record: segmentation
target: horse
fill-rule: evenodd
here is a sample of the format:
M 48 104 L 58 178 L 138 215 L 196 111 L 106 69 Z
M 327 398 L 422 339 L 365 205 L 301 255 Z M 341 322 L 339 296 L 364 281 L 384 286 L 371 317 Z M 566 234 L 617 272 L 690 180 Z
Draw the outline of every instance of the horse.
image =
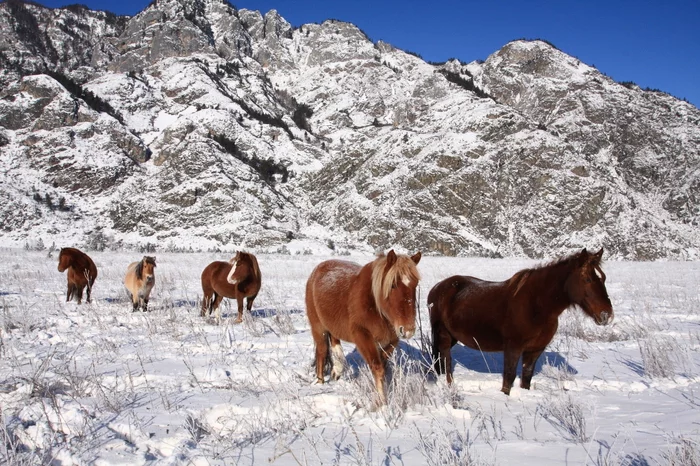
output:
M 77 303 L 81 305 L 83 294 L 83 290 L 87 285 L 87 302 L 91 303 L 91 291 L 98 272 L 94 263 L 88 255 L 75 248 L 61 248 L 58 259 L 58 271 L 62 273 L 67 270 L 67 297 L 66 302 L 72 301 L 70 300 L 77 297 Z
M 396 254 L 393 249 L 388 254 L 379 256 L 373 261 L 363 266 L 356 263 L 339 260 L 330 260 L 320 263 L 312 272 L 306 284 L 306 310 L 315 346 L 315 370 L 318 383 L 323 384 L 327 366 L 332 366 L 330 376 L 334 381 L 339 378 L 343 369 L 344 356 L 339 340 L 355 343 L 357 349 L 372 371 L 380 404 L 386 404 L 385 381 L 386 362 L 401 338 L 409 339 L 415 333 L 416 303 L 416 290 L 420 277 L 417 267 L 421 257 L 420 251 L 411 257 Z
M 452 371 L 451 349 L 458 341 L 467 347 L 481 351 L 504 353 L 502 392 L 509 396 L 515 377 L 518 362 L 522 355 L 521 389 L 529 389 L 537 360 L 552 339 L 558 327 L 558 316 L 570 306 L 578 306 L 599 325 L 606 325 L 612 322 L 614 313 L 605 285 L 606 277 L 601 268 L 602 249 L 593 255 L 586 249 L 544 266 L 519 271 L 506 281 L 492 282 L 466 276 L 452 276 L 436 284 L 428 294 L 428 306 L 432 331 L 432 351 L 435 373 L 445 372 L 448 384 L 453 382 Z
M 150 294 L 155 283 L 155 277 L 156 257 L 144 256 L 141 261 L 133 262 L 127 267 L 127 271 L 124 279 L 124 283 L 133 305 L 133 312 L 137 311 L 139 307 L 145 312 L 147 311 Z
M 238 315 L 236 323 L 242 322 L 243 312 L 243 299 L 246 298 L 246 311 L 251 312 L 253 302 L 261 287 L 261 274 L 257 259 L 254 254 L 238 251 L 234 257 L 228 262 L 216 261 L 209 264 L 203 271 L 201 275 L 201 281 L 203 292 L 201 315 L 203 317 L 215 310 L 217 322 L 220 322 L 220 314 L 219 305 L 224 297 L 237 299 Z

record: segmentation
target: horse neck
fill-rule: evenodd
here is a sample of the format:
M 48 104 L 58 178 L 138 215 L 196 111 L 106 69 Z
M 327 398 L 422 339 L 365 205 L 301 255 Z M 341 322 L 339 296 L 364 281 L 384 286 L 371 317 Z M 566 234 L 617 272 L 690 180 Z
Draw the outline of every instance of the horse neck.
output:
M 566 288 L 566 283 L 570 275 L 573 271 L 573 264 L 568 261 L 564 261 L 537 269 L 531 270 L 528 278 L 531 282 L 530 291 L 534 296 L 538 303 L 538 310 L 557 318 L 563 311 L 573 304 Z
M 361 268 L 359 273 L 355 282 L 355 287 L 357 287 L 359 291 L 357 295 L 363 299 L 361 300 L 366 300 L 365 307 L 369 309 L 369 307 L 379 312 L 379 303 L 376 302 L 373 286 L 373 263 L 368 263 Z

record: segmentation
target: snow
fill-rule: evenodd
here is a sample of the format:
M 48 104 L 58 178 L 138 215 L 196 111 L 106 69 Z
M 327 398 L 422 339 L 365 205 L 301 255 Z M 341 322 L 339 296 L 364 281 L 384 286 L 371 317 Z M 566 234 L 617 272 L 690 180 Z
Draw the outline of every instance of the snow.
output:
M 599 327 L 576 308 L 563 313 L 558 332 L 538 366 L 530 392 L 519 388 L 517 380 L 509 398 L 500 392 L 502 361 L 500 353 L 484 354 L 459 346 L 454 347 L 455 381 L 450 389 L 443 378 L 426 374 L 421 361 L 430 327 L 424 300 L 434 283 L 456 273 L 498 281 L 536 263 L 530 260 L 424 257 L 418 266 L 421 274 L 418 334 L 402 344 L 389 371 L 388 406 L 374 410 L 370 401 L 375 386 L 368 368 L 351 344 L 345 343 L 346 367 L 340 380 L 316 385 L 312 366 L 313 344 L 304 310 L 304 283 L 315 266 L 330 257 L 311 253 L 283 255 L 257 253 L 263 279 L 262 290 L 242 325 L 232 325 L 236 307 L 224 300 L 222 326 L 199 317 L 200 272 L 210 261 L 230 259 L 230 253 L 156 253 L 158 264 L 149 313 L 133 313 L 121 283 L 126 266 L 142 255 L 128 252 L 89 252 L 99 269 L 91 304 L 65 303 L 65 275 L 56 271 L 56 254 L 0 248 L 3 268 L 0 272 L 0 402 L 5 446 L 24 445 L 27 450 L 0 449 L 0 458 L 44 460 L 64 464 L 492 464 L 667 464 L 681 446 L 697 461 L 700 456 L 698 417 L 700 406 L 700 328 L 700 262 L 606 262 L 607 287 L 617 316 L 611 326 Z M 359 253 L 349 259 L 364 265 L 373 257 Z

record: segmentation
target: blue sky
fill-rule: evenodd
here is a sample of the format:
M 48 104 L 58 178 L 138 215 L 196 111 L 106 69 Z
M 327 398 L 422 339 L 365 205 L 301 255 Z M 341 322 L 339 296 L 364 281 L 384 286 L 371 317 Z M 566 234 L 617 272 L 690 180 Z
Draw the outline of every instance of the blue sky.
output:
M 238 8 L 258 10 L 264 13 L 274 8 L 294 26 L 333 18 L 353 23 L 359 27 L 374 41 L 383 40 L 405 50 L 420 54 L 426 60 L 439 62 L 454 57 L 466 62 L 478 59 L 484 59 L 510 41 L 518 38 L 545 39 L 566 53 L 576 57 L 618 81 L 632 81 L 644 88 L 660 89 L 700 107 L 700 0 L 635 1 L 565 0 L 532 1 L 454 0 L 430 2 L 413 0 L 396 1 L 362 0 L 242 0 L 231 2 Z M 53 7 L 82 2 L 91 8 L 111 11 L 118 14 L 133 15 L 146 8 L 150 0 L 124 0 L 119 2 L 98 0 L 68 1 L 45 0 L 38 2 Z

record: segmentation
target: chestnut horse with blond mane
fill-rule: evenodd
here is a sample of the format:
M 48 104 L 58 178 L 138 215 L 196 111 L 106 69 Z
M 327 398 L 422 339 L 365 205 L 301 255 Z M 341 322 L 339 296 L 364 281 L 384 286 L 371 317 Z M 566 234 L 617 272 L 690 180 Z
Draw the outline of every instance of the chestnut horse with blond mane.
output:
M 257 259 L 253 254 L 240 251 L 228 262 L 218 261 L 210 263 L 202 272 L 201 279 L 203 294 L 201 312 L 201 316 L 211 315 L 212 311 L 216 311 L 216 320 L 220 323 L 220 313 L 219 306 L 224 297 L 237 299 L 238 318 L 234 323 L 241 323 L 243 315 L 243 301 L 245 297 L 247 311 L 251 313 L 253 302 L 261 287 L 261 274 Z
M 144 256 L 141 261 L 131 263 L 128 267 L 124 280 L 124 284 L 129 294 L 132 301 L 133 307 L 132 311 L 134 312 L 141 308 L 143 312 L 147 312 L 149 297 L 152 290 L 155 284 L 155 277 L 156 257 Z
M 58 258 L 58 271 L 62 273 L 67 270 L 67 302 L 74 298 L 77 298 L 77 303 L 81 304 L 83 295 L 83 291 L 87 286 L 87 293 L 86 302 L 91 303 L 91 293 L 92 287 L 97 276 L 97 269 L 91 258 L 86 254 L 75 248 L 61 248 Z
M 614 319 L 613 309 L 605 285 L 605 275 L 601 270 L 602 249 L 594 255 L 585 250 L 545 266 L 520 271 L 504 282 L 492 282 L 465 276 L 453 276 L 438 283 L 429 292 L 428 305 L 432 330 L 434 367 L 437 373 L 446 372 L 448 385 L 452 383 L 452 366 L 451 349 L 458 341 L 470 348 L 488 352 L 503 351 L 504 357 L 502 392 L 509 396 L 515 377 L 518 362 L 522 355 L 521 388 L 529 389 L 536 362 L 552 339 L 558 327 L 558 316 L 570 306 L 578 306 L 599 325 L 606 325 Z
M 332 361 L 331 379 L 337 380 L 342 372 L 344 356 L 339 340 L 356 343 L 357 349 L 371 369 L 381 405 L 386 402 L 385 381 L 385 370 L 386 362 L 398 344 L 399 337 L 408 339 L 415 333 L 416 303 L 416 290 L 420 277 L 416 266 L 421 258 L 420 251 L 411 257 L 396 254 L 392 249 L 387 255 L 383 255 L 363 266 L 352 262 L 333 260 L 322 262 L 311 273 L 306 286 L 306 309 L 315 346 L 315 369 L 318 383 L 324 383 L 326 361 Z

